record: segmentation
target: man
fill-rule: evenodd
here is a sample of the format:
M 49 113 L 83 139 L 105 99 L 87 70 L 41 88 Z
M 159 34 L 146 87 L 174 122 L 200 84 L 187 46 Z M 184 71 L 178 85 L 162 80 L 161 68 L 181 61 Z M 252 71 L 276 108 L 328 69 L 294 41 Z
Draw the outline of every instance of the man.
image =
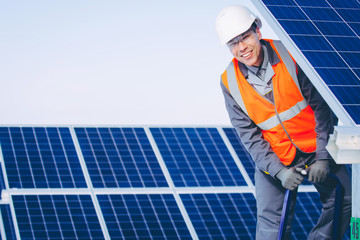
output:
M 332 239 L 332 229 L 335 201 L 336 178 L 330 177 L 330 174 L 336 175 L 342 182 L 344 194 L 342 201 L 340 233 L 342 237 L 350 223 L 351 207 L 351 181 L 349 171 L 345 165 L 337 165 L 331 158 L 325 148 L 330 134 L 333 130 L 333 113 L 295 61 L 279 41 L 262 39 L 260 29 L 262 25 L 261 20 L 247 8 L 242 6 L 230 6 L 221 11 L 216 20 L 216 29 L 220 42 L 227 45 L 234 58 L 221 76 L 221 85 L 230 119 L 244 145 L 251 155 L 256 164 L 255 177 L 257 208 L 257 221 L 256 240 L 268 240 L 277 239 L 281 216 L 282 206 L 286 189 L 293 191 L 289 217 L 286 234 L 288 240 L 291 234 L 291 225 L 294 215 L 294 207 L 297 189 L 306 175 L 318 191 L 323 205 L 323 210 L 318 222 L 309 234 L 308 239 Z

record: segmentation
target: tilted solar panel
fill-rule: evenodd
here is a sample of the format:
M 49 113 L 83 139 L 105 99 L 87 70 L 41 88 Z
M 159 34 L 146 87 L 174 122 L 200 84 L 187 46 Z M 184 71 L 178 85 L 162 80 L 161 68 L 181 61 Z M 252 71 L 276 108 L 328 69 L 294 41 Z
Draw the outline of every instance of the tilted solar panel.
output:
M 83 188 L 87 187 L 85 181 L 72 139 L 68 128 L 45 127 L 0 127 L 0 139 L 2 154 L 4 159 L 7 176 L 10 188 Z
M 342 1 L 336 0 L 320 1 L 298 0 L 284 0 L 280 1 L 262 0 L 253 0 L 254 4 L 273 28 L 275 32 L 280 38 L 293 56 L 325 99 L 344 125 L 360 125 L 360 37 L 360 3 L 355 0 Z
M 255 164 L 250 155 L 241 142 L 241 141 L 234 128 L 223 128 L 224 131 L 231 144 L 239 158 L 246 170 L 253 183 L 254 185 L 255 183 L 254 175 L 255 171 Z
M 98 188 L 141 187 L 168 187 L 167 183 L 153 150 L 143 128 L 75 128 L 75 131 L 94 187 Z
M 225 186 L 244 186 L 246 183 L 239 169 L 236 165 L 219 133 L 216 128 L 150 128 L 152 134 L 176 187 Z
M 0 162 L 0 194 L 3 188 L 4 190 L 6 188 L 3 175 L 2 170 L 1 172 L 2 168 L 1 165 L 2 165 Z
M 250 193 L 243 194 L 237 193 L 228 194 L 224 193 L 222 194 L 181 194 L 181 197 L 193 223 L 199 239 L 255 239 L 256 219 L 256 205 L 254 196 Z
M 104 239 L 103 233 L 98 220 L 91 197 L 88 195 L 27 195 L 23 196 L 19 195 L 12 196 L 12 197 L 18 225 L 21 239 Z
M 178 127 L 15 127 L 0 127 L 1 150 L 0 159 L 1 172 L 4 176 L 0 205 L 1 213 L 0 230 L 4 229 L 1 236 L 14 240 L 17 236 L 22 239 L 189 239 L 255 239 L 255 226 L 256 210 L 253 185 L 246 175 L 252 176 L 253 170 L 252 160 L 246 153 L 233 128 L 209 127 L 188 128 Z M 303 239 L 314 224 L 320 211 L 319 201 L 313 201 L 317 193 L 299 193 L 294 225 L 293 239 Z M 238 157 L 246 169 L 239 171 L 243 167 L 236 163 Z M 74 176 L 70 182 L 67 177 L 70 171 Z M 58 181 L 50 182 L 50 176 L 54 176 Z M 43 164 L 41 168 L 37 168 L 39 162 Z M 47 189 L 41 186 L 52 186 Z M 12 164 L 18 168 L 11 168 Z
M 3 234 L 6 237 L 3 239 L 11 240 L 15 240 L 16 238 L 13 221 L 12 220 L 12 216 L 10 211 L 10 206 L 6 204 L 0 204 L 0 215 L 4 229 L 4 232 L 1 232 L 0 237 L 1 239 Z
M 124 195 L 99 195 L 98 197 L 101 208 L 104 213 L 104 217 L 111 239 L 192 239 L 189 230 L 186 225 L 184 219 L 172 194 L 138 194 L 136 195 L 130 194 Z

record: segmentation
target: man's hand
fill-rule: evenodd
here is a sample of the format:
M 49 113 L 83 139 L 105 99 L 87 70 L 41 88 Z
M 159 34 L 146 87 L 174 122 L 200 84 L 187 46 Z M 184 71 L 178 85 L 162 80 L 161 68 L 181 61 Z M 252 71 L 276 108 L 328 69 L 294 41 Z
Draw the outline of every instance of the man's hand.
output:
M 309 166 L 308 171 L 308 179 L 310 182 L 317 183 L 323 182 L 330 173 L 329 160 L 327 159 L 324 159 L 320 160 L 316 160 L 313 164 Z
M 281 182 L 283 187 L 289 190 L 294 190 L 300 185 L 304 178 L 294 167 L 290 168 L 285 168 L 281 170 L 275 175 Z

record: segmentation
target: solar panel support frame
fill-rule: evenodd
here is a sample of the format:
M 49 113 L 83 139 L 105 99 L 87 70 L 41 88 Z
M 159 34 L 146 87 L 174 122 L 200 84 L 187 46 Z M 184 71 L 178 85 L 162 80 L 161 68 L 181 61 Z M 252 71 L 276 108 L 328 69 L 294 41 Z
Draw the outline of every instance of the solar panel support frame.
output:
M 330 135 L 329 143 L 326 148 L 337 164 L 349 164 L 360 163 L 360 128 L 340 126 L 335 126 L 334 133 Z
M 357 190 L 360 188 L 360 164 L 353 164 L 352 167 L 352 217 L 359 218 L 360 218 L 360 191 Z
M 10 200 L 9 207 L 10 205 L 10 210 L 11 214 L 14 227 L 16 238 L 16 239 L 20 240 L 21 238 L 20 236 L 20 232 L 19 228 L 17 218 L 16 219 L 15 209 L 12 198 L 10 196 L 9 202 Z
M 2 212 L 0 208 L 0 235 L 1 239 L 7 239 L 5 233 L 5 229 L 3 221 Z
M 0 144 L 0 171 L 2 171 L 3 181 L 4 179 L 4 184 L 6 189 L 9 189 L 9 183 L 8 181 L 6 169 L 3 155 L 2 151 L 1 142 Z
M 346 111 L 337 99 L 331 92 L 328 87 L 323 81 L 316 71 L 314 70 L 312 66 L 302 53 L 297 47 L 290 37 L 263 3 L 259 0 L 251 0 L 253 4 L 259 11 L 272 28 L 272 29 L 276 34 L 282 42 L 287 49 L 292 55 L 296 61 L 308 77 L 312 83 L 325 100 L 336 115 L 339 119 L 341 123 L 346 126 L 357 126 L 353 120 Z

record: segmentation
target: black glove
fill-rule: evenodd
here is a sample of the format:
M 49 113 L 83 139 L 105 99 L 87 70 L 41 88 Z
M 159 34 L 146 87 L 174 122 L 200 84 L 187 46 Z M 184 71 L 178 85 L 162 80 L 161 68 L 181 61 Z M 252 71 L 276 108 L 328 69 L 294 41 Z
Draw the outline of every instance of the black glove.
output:
M 330 173 L 329 159 L 323 159 L 321 160 L 316 160 L 315 163 L 314 163 L 308 167 L 308 179 L 310 182 L 317 183 L 323 182 Z
M 299 170 L 298 170 L 293 167 L 291 168 L 285 168 L 279 171 L 275 176 L 277 178 L 281 181 L 283 187 L 289 190 L 294 190 L 300 185 L 304 178 L 300 172 L 299 174 Z

